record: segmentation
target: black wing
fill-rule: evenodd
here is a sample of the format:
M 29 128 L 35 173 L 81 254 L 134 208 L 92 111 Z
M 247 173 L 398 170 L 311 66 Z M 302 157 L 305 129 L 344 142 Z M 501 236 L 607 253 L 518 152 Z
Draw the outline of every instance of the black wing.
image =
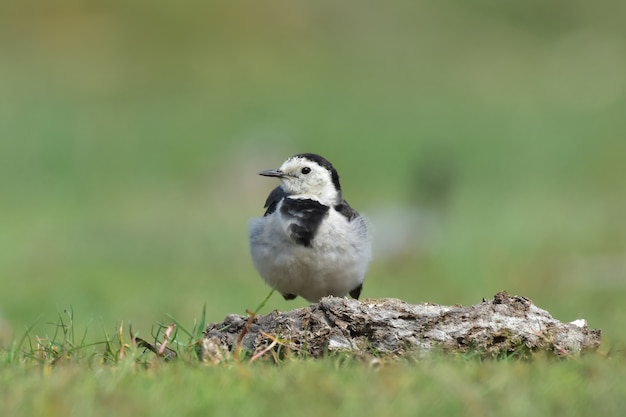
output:
M 335 206 L 334 205 L 335 210 L 344 216 L 350 221 L 354 220 L 355 218 L 359 217 L 359 213 L 350 206 L 347 201 L 343 200 L 340 203 Z
M 276 208 L 278 204 L 282 199 L 288 195 L 279 185 L 270 193 L 263 207 L 267 209 L 263 216 L 267 216 L 275 212 Z
M 330 208 L 317 201 L 309 199 L 301 199 L 285 198 L 281 207 L 281 214 L 293 218 L 295 221 L 289 225 L 290 236 L 296 243 L 309 248 L 316 232 L 323 219 L 327 216 Z

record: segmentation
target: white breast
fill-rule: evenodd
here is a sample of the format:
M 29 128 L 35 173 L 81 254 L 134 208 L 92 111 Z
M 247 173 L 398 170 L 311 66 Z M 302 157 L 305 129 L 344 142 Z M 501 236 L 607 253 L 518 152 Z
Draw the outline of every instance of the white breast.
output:
M 326 295 L 344 296 L 363 282 L 371 256 L 370 242 L 367 236 L 365 221 L 359 217 L 350 222 L 342 215 L 331 208 L 327 217 L 318 229 L 310 248 L 296 244 L 290 237 L 288 232 L 289 220 L 281 216 L 279 210 L 268 216 L 254 219 L 250 222 L 250 249 L 254 265 L 265 281 L 271 286 L 283 294 L 296 294 L 314 303 Z

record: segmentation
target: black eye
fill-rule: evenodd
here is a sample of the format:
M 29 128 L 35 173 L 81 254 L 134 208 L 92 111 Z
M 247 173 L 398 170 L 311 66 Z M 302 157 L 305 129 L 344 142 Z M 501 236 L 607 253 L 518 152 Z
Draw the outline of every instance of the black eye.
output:
M 306 167 L 302 168 L 301 172 L 306 175 L 307 174 L 311 172 L 311 169 L 309 167 Z

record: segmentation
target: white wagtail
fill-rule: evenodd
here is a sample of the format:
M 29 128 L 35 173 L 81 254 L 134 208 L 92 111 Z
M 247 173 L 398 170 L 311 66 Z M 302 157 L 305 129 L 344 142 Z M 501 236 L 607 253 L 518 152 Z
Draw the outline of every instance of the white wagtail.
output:
M 318 155 L 310 153 L 302 153 L 289 158 L 277 169 L 261 171 L 259 175 L 280 178 L 281 184 L 271 192 L 265 203 L 266 212 L 263 217 L 253 219 L 250 224 L 249 235 L 250 252 L 256 269 L 268 285 L 280 292 L 287 301 L 301 296 L 311 302 L 316 302 L 323 297 L 330 295 L 342 297 L 349 294 L 357 300 L 361 292 L 365 275 L 371 256 L 371 250 L 364 219 L 342 198 L 338 174 L 330 162 Z

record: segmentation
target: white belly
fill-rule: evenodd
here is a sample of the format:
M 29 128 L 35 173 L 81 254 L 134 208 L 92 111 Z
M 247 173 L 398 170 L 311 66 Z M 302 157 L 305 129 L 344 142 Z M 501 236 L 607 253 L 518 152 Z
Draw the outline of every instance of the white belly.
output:
M 313 303 L 326 295 L 344 296 L 363 283 L 371 255 L 370 243 L 366 235 L 366 225 L 360 217 L 349 223 L 346 218 L 334 210 L 330 210 L 328 217 L 319 227 L 310 248 L 295 243 L 290 237 L 287 231 L 288 223 L 277 213 L 266 217 L 253 219 L 250 224 L 250 250 L 254 265 L 267 284 L 283 294 L 293 294 L 301 296 Z

